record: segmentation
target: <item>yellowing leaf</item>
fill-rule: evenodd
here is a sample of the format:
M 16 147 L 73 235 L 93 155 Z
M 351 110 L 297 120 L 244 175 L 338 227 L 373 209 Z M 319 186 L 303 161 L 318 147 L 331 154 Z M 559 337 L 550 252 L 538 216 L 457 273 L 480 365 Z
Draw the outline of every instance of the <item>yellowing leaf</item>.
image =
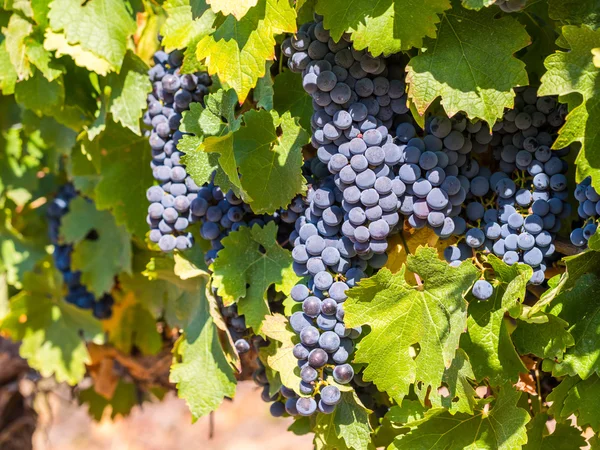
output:
M 399 271 L 408 258 L 409 254 L 414 254 L 419 247 L 431 247 L 436 249 L 441 254 L 445 248 L 457 242 L 456 236 L 443 240 L 438 237 L 432 229 L 425 227 L 420 229 L 408 231 L 396 234 L 388 239 L 388 260 L 384 266 L 394 273 Z
M 287 0 L 259 0 L 257 5 L 253 7 L 238 21 L 232 16 L 227 16 L 223 22 L 212 35 L 206 36 L 198 43 L 196 54 L 199 60 L 205 59 L 210 74 L 217 74 L 222 83 L 226 83 L 237 92 L 241 104 L 245 100 L 250 90 L 265 73 L 265 61 L 273 60 L 275 53 L 275 36 L 282 33 L 296 31 L 296 13 Z
M 108 62 L 112 71 L 118 71 L 125 55 L 129 38 L 136 30 L 135 22 L 126 8 L 126 4 L 119 0 L 92 0 L 82 3 L 77 0 L 53 0 L 50 4 L 50 11 L 48 15 L 51 29 L 55 32 L 63 31 L 67 42 L 73 45 L 79 43 L 84 51 L 90 52 Z
M 413 0 L 381 0 L 376 2 L 360 1 L 349 2 L 345 0 L 318 0 L 316 7 L 316 12 L 324 16 L 324 27 L 330 31 L 332 38 L 337 42 L 345 32 L 350 32 L 354 41 L 354 46 L 358 49 L 368 48 L 371 53 L 376 56 L 382 54 L 388 55 L 414 47 L 421 48 L 424 36 L 435 37 L 436 33 L 436 25 L 440 20 L 438 15 L 450 7 L 450 0 L 431 0 L 427 1 Z
M 70 56 L 78 66 L 85 68 L 100 75 L 106 75 L 111 69 L 111 64 L 103 58 L 97 56 L 93 53 L 84 49 L 80 44 L 69 44 L 63 33 L 54 33 L 51 29 L 47 29 L 44 42 L 44 49 L 55 52 L 57 58 L 66 55 Z
M 162 44 L 167 52 L 176 49 L 182 49 L 188 46 L 192 40 L 196 40 L 212 31 L 212 26 L 216 16 L 203 0 L 192 0 L 197 10 L 194 10 L 190 4 L 190 0 L 168 0 L 163 4 L 168 16 L 161 29 L 161 34 L 163 38 Z
M 136 299 L 132 292 L 125 296 L 114 306 L 112 315 L 109 319 L 102 322 L 103 327 L 108 334 L 108 341 L 124 353 L 129 354 L 134 346 L 145 354 L 152 355 L 157 353 L 162 348 L 162 338 L 156 327 L 156 320 L 147 308 Z
M 238 21 L 247 13 L 249 9 L 257 5 L 258 0 L 206 0 L 210 5 L 212 10 L 216 13 L 221 13 L 226 16 L 232 14 Z

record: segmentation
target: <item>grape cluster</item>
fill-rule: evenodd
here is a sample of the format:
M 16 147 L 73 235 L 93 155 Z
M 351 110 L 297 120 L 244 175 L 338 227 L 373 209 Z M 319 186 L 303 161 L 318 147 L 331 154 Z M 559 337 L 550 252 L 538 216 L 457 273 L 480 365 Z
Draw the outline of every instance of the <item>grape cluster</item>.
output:
M 71 257 L 73 250 L 73 245 L 61 243 L 59 236 L 60 223 L 62 218 L 69 210 L 69 204 L 78 194 L 72 184 L 65 184 L 59 190 L 56 197 L 49 205 L 47 209 L 48 224 L 50 241 L 54 246 L 53 259 L 58 270 L 62 273 L 64 282 L 66 283 L 68 290 L 65 300 L 70 303 L 84 309 L 91 309 L 95 317 L 102 319 L 108 319 L 112 314 L 112 308 L 114 301 L 113 296 L 107 293 L 97 300 L 93 294 L 81 283 L 81 272 L 72 270 L 71 267 Z M 97 238 L 96 232 L 91 232 L 85 239 L 93 239 Z
M 282 42 L 282 53 L 288 57 L 288 65 L 293 71 L 302 73 L 304 89 L 313 97 L 312 142 L 319 159 L 334 176 L 335 187 L 316 190 L 313 215 L 322 217 L 323 227 L 330 229 L 325 234 L 335 234 L 338 228 L 352 242 L 358 254 L 383 253 L 387 247 L 386 238 L 398 222 L 398 198 L 394 188 L 401 186 L 393 169 L 399 162 L 400 151 L 390 134 L 395 120 L 408 120 L 403 68 L 381 57 L 372 57 L 368 52 L 355 50 L 348 36 L 344 36 L 339 42 L 335 42 L 324 28 L 321 17 L 316 16 L 316 22 L 305 24 L 296 35 Z
M 211 249 L 205 253 L 206 264 L 211 264 L 216 257 L 218 252 L 223 246 L 221 242 L 224 237 L 228 235 L 230 231 L 235 231 L 242 226 L 264 225 L 265 220 L 255 215 L 249 205 L 245 203 L 230 190 L 226 194 L 212 181 L 199 188 L 192 198 L 190 206 L 189 223 L 200 223 L 200 236 L 211 243 Z
M 460 115 L 451 120 L 445 117 L 436 116 L 429 119 L 426 128 L 427 134 L 422 138 L 417 136 L 415 128 L 409 124 L 403 124 L 398 127 L 397 136 L 405 145 L 401 146 L 401 165 L 398 176 L 404 187 L 404 193 L 400 198 L 401 204 L 400 211 L 406 217 L 409 226 L 416 229 L 428 226 L 441 238 L 447 238 L 454 234 L 460 236 L 466 231 L 466 222 L 461 216 L 462 206 L 469 193 L 470 185 L 469 178 L 477 174 L 479 166 L 470 155 L 479 151 L 479 147 L 473 144 L 471 135 L 486 130 L 479 124 L 472 124 Z
M 579 204 L 577 211 L 579 216 L 584 222 L 582 226 L 574 229 L 570 235 L 570 240 L 575 246 L 582 247 L 586 247 L 589 239 L 596 233 L 597 227 L 597 221 L 600 216 L 600 196 L 591 184 L 591 178 L 588 177 L 576 186 L 574 195 Z
M 167 252 L 177 249 L 182 250 L 190 248 L 193 244 L 193 239 L 190 233 L 186 231 L 191 219 L 190 214 L 190 205 L 200 189 L 189 175 L 180 161 L 182 154 L 176 147 L 183 134 L 179 129 L 183 111 L 189 110 L 190 102 L 202 102 L 211 84 L 211 79 L 207 73 L 181 74 L 180 69 L 183 59 L 183 52 L 177 49 L 168 54 L 159 49 L 154 56 L 155 65 L 147 72 L 153 84 L 153 92 L 147 96 L 148 109 L 142 118 L 145 124 L 152 127 L 152 131 L 148 133 L 152 154 L 151 166 L 154 178 L 161 184 L 150 187 L 147 192 L 149 203 L 147 221 L 151 228 L 150 240 L 158 244 L 161 250 Z
M 522 11 L 525 7 L 527 3 L 527 0 L 495 0 L 494 3 L 496 5 L 503 11 L 508 13 Z
M 530 265 L 534 271 L 529 283 L 540 284 L 545 280 L 546 259 L 555 253 L 554 239 L 561 226 L 560 220 L 570 215 L 570 206 L 566 201 L 568 196 L 566 175 L 567 163 L 560 158 L 569 153 L 569 148 L 556 151 L 551 150 L 554 138 L 566 115 L 566 110 L 551 97 L 538 97 L 536 88 L 520 88 L 515 99 L 515 108 L 507 111 L 504 116 L 493 128 L 493 134 L 479 130 L 473 135 L 478 147 L 474 144 L 470 162 L 459 175 L 460 181 L 467 192 L 465 214 L 470 227 L 465 236 L 465 243 L 469 248 L 494 254 L 510 265 L 519 262 Z M 455 266 L 473 255 L 464 245 L 448 247 L 444 256 Z M 483 160 L 486 156 L 488 144 L 499 169 L 493 173 L 478 162 L 477 157 Z

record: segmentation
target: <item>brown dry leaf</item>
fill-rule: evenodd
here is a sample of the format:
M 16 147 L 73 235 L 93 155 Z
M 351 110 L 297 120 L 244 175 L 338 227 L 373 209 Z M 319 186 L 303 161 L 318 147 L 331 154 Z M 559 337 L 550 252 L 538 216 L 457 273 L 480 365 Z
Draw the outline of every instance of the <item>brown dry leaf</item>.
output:
M 94 381 L 93 385 L 95 392 L 109 400 L 113 398 L 113 396 L 119 381 L 119 378 L 113 369 L 114 367 L 114 361 L 111 359 L 105 358 L 97 365 L 96 370 L 90 370 L 90 373 Z
M 529 373 L 525 374 L 521 373 L 519 375 L 519 381 L 515 385 L 516 388 L 521 391 L 533 395 L 537 395 L 536 384 L 534 377 Z

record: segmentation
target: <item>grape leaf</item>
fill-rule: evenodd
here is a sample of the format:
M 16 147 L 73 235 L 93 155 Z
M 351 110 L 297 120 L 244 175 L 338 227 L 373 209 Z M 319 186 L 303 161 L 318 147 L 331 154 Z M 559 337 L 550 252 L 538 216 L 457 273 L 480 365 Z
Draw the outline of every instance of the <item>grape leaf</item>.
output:
M 236 383 L 232 368 L 228 363 L 218 338 L 217 330 L 209 311 L 209 303 L 204 294 L 206 287 L 204 283 L 203 288 L 196 291 L 196 295 L 199 299 L 197 306 L 190 314 L 189 324 L 185 326 L 184 332 L 175 344 L 173 351 L 176 361 L 171 367 L 170 381 L 176 383 L 179 397 L 184 399 L 190 408 L 194 421 L 216 409 L 226 397 L 234 398 Z M 203 280 L 206 284 L 206 278 L 198 276 L 197 280 Z
M 447 392 L 443 392 L 433 389 L 430 392 L 425 385 L 421 388 L 415 385 L 415 390 L 424 405 L 427 398 L 433 407 L 443 407 L 453 414 L 459 412 L 472 414 L 476 403 L 476 393 L 469 380 L 475 380 L 475 376 L 473 373 L 469 360 L 465 352 L 459 348 L 457 350 L 451 366 L 445 370 L 441 385 L 447 389 Z
M 262 331 L 270 341 L 270 346 L 259 349 L 262 358 L 270 369 L 277 372 L 283 385 L 295 391 L 300 395 L 299 388 L 301 380 L 299 373 L 298 362 L 292 352 L 295 345 L 298 341 L 298 337 L 291 328 L 286 318 L 280 314 L 276 314 L 266 316 L 263 323 Z
M 107 78 L 107 83 L 111 88 L 109 103 L 107 108 L 112 115 L 114 120 L 138 135 L 142 134 L 140 130 L 139 121 L 143 112 L 146 108 L 146 102 L 147 94 L 152 91 L 152 86 L 148 78 L 147 72 L 148 68 L 142 60 L 130 51 L 128 51 L 125 56 L 121 70 L 119 74 L 112 74 Z
M 573 25 L 587 25 L 595 29 L 600 28 L 600 4 L 595 0 L 549 0 L 549 13 L 552 18 L 561 22 Z
M 407 424 L 413 421 L 422 419 L 427 409 L 419 401 L 404 399 L 401 405 L 394 405 L 390 407 L 381 420 L 381 424 L 375 431 L 373 438 L 373 443 L 377 448 L 382 447 L 388 447 L 396 437 L 401 434 L 405 434 L 410 431 Z
M 124 417 L 128 416 L 132 409 L 139 404 L 139 392 L 135 384 L 119 379 L 114 393 L 111 399 L 108 399 L 96 392 L 93 386 L 80 391 L 78 395 L 79 404 L 88 404 L 88 413 L 98 422 L 102 420 L 106 408 L 110 406 L 110 416 L 113 420 L 119 416 Z
M 287 70 L 280 73 L 275 77 L 273 89 L 274 89 L 273 108 L 281 115 L 289 111 L 292 117 L 297 117 L 300 125 L 306 130 L 311 130 L 311 119 L 313 112 L 312 99 L 308 93 L 302 88 L 302 78 L 288 69 Z
M 600 349 L 597 344 L 600 333 L 599 329 L 600 319 L 599 315 L 600 309 L 600 280 L 595 274 L 591 273 L 578 278 L 576 285 L 572 289 L 564 291 L 553 299 L 549 306 L 549 313 L 554 315 L 571 325 L 568 329 L 574 340 L 574 345 L 565 351 L 563 362 L 555 364 L 553 372 L 554 376 L 573 375 L 577 374 L 584 379 L 589 377 L 594 373 L 600 373 Z
M 103 341 L 102 328 L 99 321 L 92 316 L 91 312 L 63 302 L 62 277 L 48 262 L 40 266 L 38 271 L 26 273 L 23 282 L 23 290 L 11 299 L 9 313 L 3 320 L 0 329 L 16 341 L 21 341 L 20 355 L 27 360 L 29 365 L 44 377 L 54 376 L 58 382 L 66 382 L 71 385 L 76 385 L 84 376 L 86 371 L 85 364 L 92 362 L 85 343 L 87 339 L 101 345 Z
M 430 248 L 419 248 L 415 255 L 410 255 L 405 266 L 395 274 L 384 268 L 375 275 L 362 281 L 348 292 L 348 299 L 345 303 L 345 319 L 347 326 L 369 325 L 372 331 L 358 343 L 354 362 L 368 364 L 364 371 L 364 379 L 375 383 L 378 389 L 386 392 L 399 403 L 408 394 L 410 384 L 417 382 L 435 389 L 441 386 L 445 369 L 450 366 L 454 358 L 460 336 L 466 326 L 467 308 L 463 295 L 477 278 L 477 271 L 472 264 L 465 262 L 458 268 L 453 268 L 439 259 L 435 250 Z M 411 286 L 404 280 L 408 270 L 418 274 L 422 280 L 422 286 Z M 409 352 L 414 345 L 419 345 L 419 354 L 413 358 Z
M 184 280 L 179 276 L 175 274 L 175 258 L 170 255 L 163 255 L 157 256 L 149 252 L 135 252 L 133 260 L 133 273 L 129 275 L 124 273 L 119 275 L 119 280 L 125 292 L 131 291 L 136 298 L 144 299 L 146 305 L 155 317 L 164 317 L 169 327 L 185 328 L 193 318 L 193 312 L 198 309 L 198 304 L 202 298 L 197 293 L 205 291 L 207 273 Z
M 511 336 L 517 350 L 521 355 L 532 354 L 542 358 L 546 358 L 562 360 L 562 357 L 567 348 L 574 345 L 574 340 L 572 335 L 567 330 L 569 323 L 551 314 L 541 316 L 547 320 L 542 323 L 517 320 L 517 327 Z
M 188 46 L 191 41 L 195 41 L 213 31 L 213 23 L 216 17 L 214 13 L 203 0 L 193 0 L 190 7 L 190 0 L 167 0 L 163 6 L 167 12 L 168 16 L 161 29 L 161 34 L 163 38 L 162 44 L 167 52 L 176 49 L 182 49 Z
M 591 175 L 593 187 L 600 188 L 600 146 L 600 131 L 596 125 L 600 119 L 600 69 L 594 66 L 593 60 L 592 49 L 600 45 L 600 30 L 594 31 L 588 27 L 564 26 L 562 30 L 562 36 L 557 43 L 568 51 L 557 52 L 548 56 L 544 62 L 548 72 L 542 77 L 538 95 L 557 95 L 564 96 L 576 92 L 582 95 L 583 102 L 569 113 L 565 124 L 560 131 L 560 145 L 564 146 L 576 141 L 583 145 L 576 159 L 576 174 L 578 182 Z
M 329 414 L 317 413 L 316 424 L 313 430 L 315 434 L 314 439 L 315 447 L 322 449 L 337 450 L 368 449 L 370 442 L 371 427 L 368 419 L 371 411 L 366 409 L 354 392 L 343 392 L 341 396 L 341 401 L 337 405 L 333 413 Z
M 593 62 L 596 67 L 600 68 L 600 48 L 594 48 L 596 49 L 592 49 L 593 58 Z
M 3 40 L 0 44 L 0 89 L 4 95 L 10 95 L 14 93 L 15 86 L 17 79 L 17 74 L 10 60 L 6 45 L 6 40 Z
M 274 83 L 271 74 L 271 67 L 273 64 L 272 60 L 266 63 L 265 75 L 258 80 L 256 86 L 253 91 L 253 99 L 256 104 L 256 109 L 262 108 L 268 110 L 273 109 L 273 100 L 274 94 L 273 85 Z
M 107 331 L 109 342 L 117 348 L 127 354 L 130 354 L 134 346 L 144 354 L 151 355 L 158 353 L 162 347 L 162 337 L 156 327 L 156 320 L 149 310 L 139 300 L 135 298 L 133 294 L 128 294 L 123 299 L 114 306 L 112 316 L 107 320 L 103 321 L 103 327 Z
M 140 237 L 146 236 L 148 226 L 145 220 L 148 205 L 145 199 L 145 192 L 153 183 L 152 171 L 148 169 L 152 157 L 148 142 L 146 137 L 133 134 L 130 130 L 120 127 L 113 123 L 109 123 L 106 129 L 98 139 L 90 145 L 99 147 L 94 151 L 94 162 L 98 168 L 98 173 L 101 177 L 95 187 L 95 199 L 97 208 L 101 210 L 112 209 L 117 225 L 125 225 L 128 231 Z
M 15 97 L 17 101 L 27 108 L 39 115 L 44 115 L 55 116 L 59 115 L 63 107 L 65 98 L 65 90 L 62 76 L 52 81 L 47 80 L 39 71 L 35 71 L 31 77 L 16 84 L 15 91 Z
M 528 425 L 527 440 L 527 444 L 522 447 L 523 450 L 559 450 L 569 448 L 580 448 L 585 446 L 586 442 L 582 435 L 580 430 L 565 424 L 557 423 L 553 433 L 549 434 L 546 422 L 550 419 L 547 414 L 541 413 L 535 415 Z
M 493 255 L 489 255 L 488 260 L 496 275 L 496 281 L 492 297 L 485 302 L 477 301 L 471 294 L 469 298 L 469 318 L 467 324 L 467 332 L 461 338 L 460 347 L 465 350 L 468 355 L 477 380 L 488 378 L 492 385 L 500 385 L 510 381 L 516 382 L 520 373 L 526 373 L 527 371 L 515 349 L 510 337 L 504 317 L 506 312 L 512 312 L 513 308 L 520 307 L 521 303 L 525 297 L 527 283 L 532 273 L 531 267 L 524 264 L 509 266 Z
M 255 213 L 272 213 L 278 208 L 287 206 L 296 195 L 305 192 L 305 180 L 301 172 L 303 161 L 301 149 L 309 140 L 308 133 L 299 127 L 295 119 L 288 113 L 280 117 L 275 112 L 259 111 L 251 110 L 243 115 L 244 125 L 234 134 L 232 151 L 238 166 L 243 190 L 253 200 L 249 203 Z
M 252 228 L 242 227 L 237 231 L 231 233 L 221 241 L 223 246 L 212 266 L 213 272 L 213 284 L 217 289 L 218 295 L 222 297 L 225 306 L 237 302 L 239 314 L 245 316 L 246 324 L 253 329 L 255 333 L 260 333 L 264 318 L 271 313 L 267 301 L 267 291 L 272 284 L 276 290 L 283 291 L 287 295 L 293 286 L 292 282 L 299 279 L 290 269 L 292 265 L 291 252 L 280 247 L 276 240 L 277 227 L 273 221 L 262 227 L 256 224 Z
M 93 203 L 81 197 L 77 197 L 69 204 L 69 212 L 63 217 L 61 225 L 61 235 L 67 242 L 75 244 L 72 256 L 72 269 L 82 271 L 81 281 L 97 297 L 111 290 L 114 284 L 114 277 L 122 272 L 131 272 L 131 247 L 130 236 L 122 226 L 117 226 L 113 217 L 108 211 L 98 211 Z M 95 240 L 85 239 L 92 230 L 99 236 Z
M 258 0 L 207 0 L 207 3 L 209 3 L 212 10 L 216 13 L 221 13 L 226 16 L 231 14 L 239 21 L 248 11 L 252 7 L 256 6 Z
M 415 47 L 422 47 L 424 37 L 436 37 L 436 25 L 440 20 L 438 15 L 450 7 L 450 0 L 433 0 L 426 2 L 415 0 L 385 0 L 374 3 L 359 1 L 348 2 L 343 0 L 318 0 L 316 7 L 316 13 L 323 15 L 324 27 L 330 30 L 331 37 L 337 42 L 345 32 L 351 32 L 355 47 L 359 50 L 366 48 L 375 56 L 382 54 L 388 55 Z
M 453 416 L 442 408 L 435 408 L 428 411 L 423 419 L 408 423 L 412 430 L 409 434 L 399 436 L 387 449 L 408 450 L 419 450 L 423 449 L 432 450 L 456 450 L 468 448 L 477 449 L 511 450 L 518 448 L 527 442 L 526 426 L 530 419 L 527 411 L 516 406 L 521 393 L 508 384 L 503 386 L 489 413 L 482 409 L 474 415 L 458 413 Z
M 445 13 L 438 28 L 438 39 L 426 39 L 424 44 L 427 50 L 412 58 L 407 67 L 408 96 L 414 103 L 421 116 L 439 96 L 446 112 L 450 117 L 463 110 L 470 119 L 480 118 L 492 125 L 503 116 L 504 108 L 512 108 L 514 95 L 513 87 L 527 85 L 528 79 L 524 64 L 512 55 L 531 42 L 523 26 L 510 16 L 495 18 L 497 10 L 490 8 L 476 12 L 464 9 L 455 4 L 455 8 Z
M 241 118 L 236 118 L 235 113 L 235 109 L 237 105 L 237 95 L 233 89 L 226 90 L 220 89 L 215 93 L 211 93 L 208 97 L 205 97 L 205 108 L 199 103 L 194 103 L 190 104 L 190 111 L 184 112 L 180 127 L 180 131 L 187 133 L 193 133 L 198 137 L 202 137 L 202 135 L 219 137 L 238 130 L 241 124 Z
M 2 27 L 2 32 L 5 38 L 7 52 L 10 60 L 19 79 L 28 79 L 32 74 L 32 70 L 29 59 L 27 56 L 27 50 L 26 39 L 33 31 L 33 25 L 29 21 L 18 14 L 12 14 L 7 27 Z
M 67 39 L 64 33 L 54 33 L 51 29 L 47 29 L 45 35 L 44 48 L 49 51 L 54 51 L 57 58 L 66 55 L 70 56 L 77 65 L 103 76 L 107 75 L 112 69 L 111 63 L 100 57 L 96 56 L 93 52 L 85 50 L 80 44 L 70 44 Z
M 213 34 L 203 37 L 198 44 L 196 51 L 197 59 L 205 60 L 210 74 L 217 74 L 221 82 L 226 83 L 237 92 L 240 102 L 245 100 L 250 90 L 265 73 L 265 61 L 273 61 L 275 54 L 274 47 L 276 43 L 274 37 L 279 34 L 296 31 L 296 13 L 287 0 L 259 0 L 256 6 L 252 7 L 239 21 L 231 15 L 225 18 Z
M 206 183 L 210 182 L 213 173 L 218 168 L 217 155 L 205 152 L 202 139 L 196 136 L 186 135 L 177 143 L 177 149 L 186 154 L 181 157 L 181 161 L 186 167 L 187 172 L 199 187 Z
M 532 306 L 528 313 L 528 317 L 534 317 L 538 312 L 542 310 L 556 298 L 560 293 L 572 289 L 578 282 L 581 277 L 591 273 L 600 276 L 600 252 L 588 251 L 572 256 L 563 258 L 566 268 L 565 272 L 561 275 L 557 283 L 550 284 L 550 288 L 543 294 L 538 302 Z
M 583 381 L 578 377 L 568 377 L 563 380 L 560 385 L 553 390 L 546 400 L 553 402 L 549 412 L 554 415 L 557 421 L 567 422 L 573 414 L 577 416 L 577 424 L 581 427 L 591 426 L 597 433 L 600 428 L 600 379 L 596 374 Z
M 90 52 L 108 62 L 113 71 L 119 71 L 126 52 L 128 39 L 136 31 L 136 24 L 126 8 L 126 4 L 118 0 L 90 0 L 82 4 L 76 0 L 53 0 L 50 4 L 50 9 L 48 16 L 51 29 L 55 32 L 62 30 L 69 44 L 79 44 L 83 50 Z

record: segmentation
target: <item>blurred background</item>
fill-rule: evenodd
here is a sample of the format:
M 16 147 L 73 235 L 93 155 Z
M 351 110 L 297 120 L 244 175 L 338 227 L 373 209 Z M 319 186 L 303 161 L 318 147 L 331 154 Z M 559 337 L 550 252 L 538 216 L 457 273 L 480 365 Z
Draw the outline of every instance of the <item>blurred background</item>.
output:
M 239 382 L 236 396 L 233 401 L 226 401 L 211 417 L 203 417 L 194 424 L 185 402 L 179 399 L 171 392 L 159 403 L 144 402 L 142 406 L 136 406 L 128 417 L 111 420 L 108 409 L 100 422 L 93 421 L 84 405 L 79 406 L 71 397 L 70 391 L 65 385 L 48 393 L 35 396 L 35 409 L 38 413 L 38 425 L 33 437 L 33 449 L 38 450 L 167 450 L 175 449 L 230 450 L 282 450 L 286 449 L 303 450 L 312 448 L 312 435 L 298 436 L 286 431 L 293 419 L 273 418 L 269 412 L 269 405 L 260 399 L 261 389 L 251 381 Z

